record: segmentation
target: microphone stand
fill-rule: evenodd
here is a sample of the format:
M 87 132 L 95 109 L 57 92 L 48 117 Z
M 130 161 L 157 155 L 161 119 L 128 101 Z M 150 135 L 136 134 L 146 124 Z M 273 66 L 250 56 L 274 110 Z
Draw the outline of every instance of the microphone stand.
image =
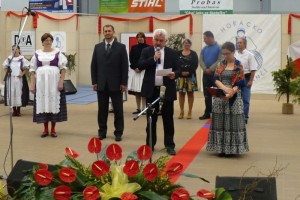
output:
M 153 105 L 154 106 L 159 100 L 160 102 L 161 97 L 159 97 L 151 103 L 148 103 L 146 108 L 140 112 L 137 116 L 133 118 L 133 120 L 137 120 L 143 113 L 147 112 L 148 119 L 149 135 L 149 142 L 148 140 L 150 148 L 152 149 L 152 115 L 154 111 Z M 149 160 L 150 162 L 151 164 L 152 162 L 152 154 Z
M 20 41 L 23 30 L 27 21 L 29 15 L 31 15 L 31 13 L 29 10 L 26 15 L 25 19 L 21 28 L 18 35 L 18 39 L 15 45 L 15 47 L 12 53 L 12 57 L 10 61 L 9 62 L 7 70 L 5 75 L 4 80 L 9 85 L 7 95 L 9 95 L 7 99 L 8 99 L 9 104 L 10 108 L 9 107 L 10 117 L 10 141 L 9 146 L 11 150 L 11 170 L 12 170 L 14 165 L 13 152 L 13 132 L 12 113 L 12 109 L 11 90 L 11 63 L 15 55 L 17 47 L 19 46 Z

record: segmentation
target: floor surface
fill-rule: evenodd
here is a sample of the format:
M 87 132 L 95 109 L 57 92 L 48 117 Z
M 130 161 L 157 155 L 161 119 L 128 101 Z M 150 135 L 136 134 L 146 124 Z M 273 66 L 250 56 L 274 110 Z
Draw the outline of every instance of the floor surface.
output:
M 247 129 L 250 151 L 242 156 L 234 157 L 221 157 L 205 150 L 205 144 L 200 152 L 179 151 L 201 128 L 207 126 L 208 120 L 201 121 L 197 118 L 204 113 L 204 99 L 202 93 L 196 92 L 192 119 L 177 119 L 179 112 L 178 100 L 174 103 L 175 111 L 174 117 L 175 125 L 175 137 L 177 156 L 189 156 L 192 152 L 195 156 L 184 172 L 202 176 L 211 182 L 206 184 L 198 179 L 180 177 L 176 182 L 188 188 L 191 194 L 195 194 L 200 189 L 214 189 L 216 176 L 234 176 L 238 177 L 245 176 L 252 177 L 269 175 L 275 169 L 282 169 L 276 178 L 278 200 L 289 200 L 300 199 L 300 144 L 300 105 L 294 105 L 294 114 L 290 115 L 281 114 L 281 103 L 276 100 L 274 95 L 252 95 L 250 117 Z M 97 102 L 84 105 L 68 104 L 68 121 L 57 125 L 58 138 L 41 138 L 42 128 L 41 124 L 32 123 L 32 105 L 22 109 L 22 117 L 12 117 L 13 133 L 12 141 L 13 147 L 13 153 L 7 152 L 10 141 L 10 125 L 9 108 L 0 103 L 0 175 L 6 176 L 10 173 L 12 165 L 11 160 L 13 160 L 13 165 L 20 159 L 37 162 L 55 164 L 63 160 L 65 147 L 71 147 L 81 155 L 78 159 L 87 165 L 93 162 L 96 158 L 87 151 L 87 144 L 90 138 L 97 135 Z M 123 155 L 127 155 L 145 142 L 145 136 L 146 117 L 144 116 L 135 121 L 132 114 L 136 109 L 134 96 L 128 95 L 128 99 L 124 104 L 125 128 L 123 139 L 120 144 L 123 149 Z M 154 159 L 161 155 L 165 155 L 166 151 L 157 151 L 163 148 L 162 127 L 162 122 L 159 118 L 158 127 L 158 140 L 155 150 Z M 113 114 L 109 114 L 108 131 L 108 138 L 102 141 L 104 145 L 115 142 L 113 134 Z

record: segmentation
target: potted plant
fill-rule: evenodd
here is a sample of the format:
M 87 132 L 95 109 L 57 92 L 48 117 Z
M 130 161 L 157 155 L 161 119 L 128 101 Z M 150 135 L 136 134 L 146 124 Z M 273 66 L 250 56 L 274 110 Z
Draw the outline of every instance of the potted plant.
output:
M 76 64 L 75 60 L 76 54 L 77 53 L 72 54 L 68 54 L 64 52 L 63 54 L 65 55 L 68 61 L 67 65 L 65 66 L 69 69 L 67 70 L 69 77 L 71 76 L 72 72 L 75 72 Z M 75 94 L 77 91 L 76 87 L 75 87 L 70 79 L 68 79 L 64 81 L 65 92 L 67 96 L 68 95 L 71 94 Z M 76 86 L 76 83 L 75 84 Z
M 300 104 L 300 77 L 299 75 L 296 79 L 291 82 L 291 86 L 293 93 L 294 98 L 292 102 L 295 103 L 296 103 Z
M 282 113 L 285 114 L 293 114 L 294 110 L 292 101 L 291 100 L 291 96 L 294 95 L 295 88 L 293 79 L 298 78 L 299 74 L 300 73 L 296 72 L 295 67 L 298 65 L 290 59 L 292 58 L 287 58 L 287 64 L 285 68 L 284 69 L 280 69 L 277 71 L 273 71 L 272 73 L 275 90 L 277 92 L 276 97 L 278 98 L 278 102 L 280 100 L 281 96 L 285 95 L 286 97 L 286 102 L 282 104 Z
M 185 38 L 185 34 L 183 33 L 179 34 L 172 34 L 169 36 L 167 46 L 177 51 L 181 50 L 183 46 L 182 43 Z
M 75 60 L 76 53 L 72 54 L 63 53 L 66 57 L 68 61 L 67 66 L 69 75 L 71 75 L 72 72 L 75 72 L 76 63 Z

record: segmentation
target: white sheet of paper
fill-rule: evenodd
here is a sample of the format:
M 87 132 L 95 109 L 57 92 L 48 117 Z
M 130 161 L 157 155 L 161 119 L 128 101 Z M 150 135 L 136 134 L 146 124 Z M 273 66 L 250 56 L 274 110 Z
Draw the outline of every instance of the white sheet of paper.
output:
M 172 72 L 172 69 L 170 68 L 166 69 L 158 70 L 156 72 L 156 76 L 166 76 Z

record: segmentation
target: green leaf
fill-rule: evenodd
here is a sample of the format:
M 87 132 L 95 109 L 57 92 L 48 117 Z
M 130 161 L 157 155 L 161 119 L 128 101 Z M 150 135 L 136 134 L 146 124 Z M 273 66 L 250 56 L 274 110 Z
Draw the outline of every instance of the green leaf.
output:
M 209 181 L 199 176 L 187 173 L 183 173 L 179 175 L 185 176 L 191 178 L 196 178 L 200 179 L 205 182 L 210 183 Z
M 138 192 L 138 194 L 150 200 L 154 200 L 152 199 L 159 200 L 166 200 L 168 199 L 161 196 L 154 192 L 148 191 L 140 191 L 142 192 Z
M 133 151 L 127 156 L 126 161 L 127 162 L 129 160 L 138 160 L 137 153 L 136 149 L 135 151 Z
M 69 166 L 73 163 L 68 159 L 65 159 L 59 163 L 60 165 L 65 166 Z
M 215 200 L 232 200 L 232 198 L 229 192 L 228 192 L 223 188 L 216 188 L 215 191 Z

